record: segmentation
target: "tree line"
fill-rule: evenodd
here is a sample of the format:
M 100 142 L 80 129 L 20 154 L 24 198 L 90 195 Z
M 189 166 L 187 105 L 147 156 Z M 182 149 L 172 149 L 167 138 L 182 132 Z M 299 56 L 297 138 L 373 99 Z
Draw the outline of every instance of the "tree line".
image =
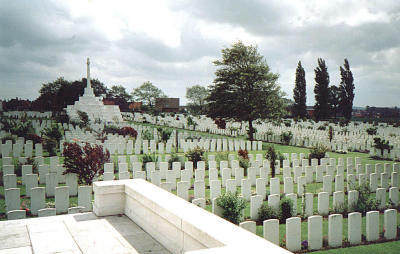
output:
M 17 110 L 49 111 L 58 112 L 63 111 L 68 105 L 72 105 L 83 95 L 87 81 L 85 77 L 80 80 L 72 81 L 67 80 L 63 77 L 59 77 L 54 81 L 42 84 L 42 85 L 39 91 L 39 96 L 33 101 L 17 99 L 18 98 L 5 101 L 4 105 L 4 109 L 8 111 Z M 141 86 L 133 89 L 132 93 L 128 93 L 125 87 L 121 85 L 114 85 L 109 88 L 97 79 L 92 79 L 91 84 L 94 93 L 96 97 L 102 97 L 104 101 L 112 101 L 114 104 L 119 106 L 121 111 L 130 111 L 129 104 L 134 101 L 138 101 L 143 102 L 144 108 L 153 108 L 155 103 L 155 98 L 166 97 L 165 93 L 154 85 L 149 81 L 144 82 Z
M 329 86 L 330 83 L 328 69 L 324 60 L 318 57 L 318 66 L 314 69 L 315 77 L 315 88 L 314 86 L 315 101 L 313 117 L 318 121 L 328 119 L 332 117 L 336 118 L 340 113 L 347 121 L 351 121 L 353 107 L 354 93 L 354 80 L 348 60 L 344 58 L 344 65 L 340 67 L 341 82 L 338 87 L 334 85 Z M 308 116 L 306 106 L 306 87 L 305 72 L 299 60 L 296 70 L 295 86 L 293 92 L 294 103 L 293 106 L 293 116 L 296 118 L 307 118 Z

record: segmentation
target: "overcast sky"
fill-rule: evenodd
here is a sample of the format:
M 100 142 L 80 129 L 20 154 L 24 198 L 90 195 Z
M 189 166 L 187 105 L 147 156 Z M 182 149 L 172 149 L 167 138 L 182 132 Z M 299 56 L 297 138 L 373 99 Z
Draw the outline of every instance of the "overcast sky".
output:
M 361 0 L 324 1 L 312 0 L 299 1 L 285 0 L 259 0 L 233 1 L 225 0 L 172 0 L 160 1 L 78 0 L 58 1 L 36 0 L 0 0 L 0 99 L 19 98 L 35 99 L 42 84 L 62 76 L 69 80 L 76 80 L 86 76 L 86 57 L 91 58 L 91 76 L 100 80 L 108 86 L 123 85 L 129 92 L 146 81 L 150 81 L 171 97 L 181 97 L 181 104 L 185 102 L 186 87 L 198 84 L 206 86 L 213 82 L 215 69 L 211 61 L 221 57 L 221 49 L 228 47 L 240 39 L 246 44 L 258 45 L 260 53 L 264 56 L 272 71 L 280 74 L 279 83 L 291 100 L 297 63 L 300 59 L 306 72 L 308 105 L 314 104 L 314 71 L 319 57 L 325 59 L 330 77 L 330 85 L 338 85 L 340 81 L 339 66 L 348 58 L 355 81 L 355 106 L 400 106 L 400 0 L 365 1 Z

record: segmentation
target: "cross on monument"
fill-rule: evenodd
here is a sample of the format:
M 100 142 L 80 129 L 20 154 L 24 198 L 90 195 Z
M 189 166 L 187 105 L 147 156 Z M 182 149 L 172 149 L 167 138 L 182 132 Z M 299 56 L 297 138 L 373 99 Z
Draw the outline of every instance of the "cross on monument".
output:
M 87 85 L 85 90 L 85 94 L 90 95 L 94 95 L 93 90 L 91 86 L 90 73 L 90 61 L 88 57 L 87 60 Z

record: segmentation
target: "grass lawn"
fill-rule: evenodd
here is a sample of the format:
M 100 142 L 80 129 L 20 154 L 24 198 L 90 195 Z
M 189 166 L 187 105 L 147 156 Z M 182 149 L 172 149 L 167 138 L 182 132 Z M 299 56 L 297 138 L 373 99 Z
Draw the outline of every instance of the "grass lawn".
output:
M 341 248 L 333 249 L 329 250 L 312 252 L 314 254 L 343 254 L 341 253 L 350 254 L 360 254 L 358 253 L 367 254 L 389 254 L 400 253 L 400 241 L 393 241 L 391 242 L 381 243 L 365 245 L 355 246 L 356 247 Z

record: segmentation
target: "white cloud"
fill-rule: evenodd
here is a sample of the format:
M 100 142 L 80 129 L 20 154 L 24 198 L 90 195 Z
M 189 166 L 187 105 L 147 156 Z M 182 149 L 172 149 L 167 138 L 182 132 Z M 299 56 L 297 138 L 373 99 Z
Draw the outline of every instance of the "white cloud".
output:
M 282 88 L 291 99 L 297 63 L 300 59 L 306 71 L 308 103 L 313 104 L 314 71 L 318 56 L 326 60 L 332 84 L 337 85 L 340 81 L 339 68 L 344 58 L 348 58 L 355 77 L 356 90 L 355 105 L 398 105 L 398 99 L 393 94 L 400 94 L 398 67 L 400 63 L 400 3 L 396 0 L 340 0 L 330 1 L 308 0 L 299 1 L 283 0 L 264 1 L 260 0 L 234 1 L 195 0 L 191 1 L 167 0 L 129 1 L 89 0 L 49 1 L 21 0 L 17 2 L 0 0 L 0 82 L 0 93 L 3 98 L 20 97 L 34 99 L 41 85 L 62 76 L 70 80 L 81 79 L 85 74 L 85 58 L 92 57 L 92 75 L 109 86 L 122 84 L 130 91 L 145 81 L 151 81 L 171 96 L 178 96 L 184 101 L 186 87 L 198 84 L 206 86 L 212 82 L 215 70 L 212 61 L 220 57 L 220 51 L 240 39 L 247 44 L 257 44 L 261 53 L 265 57 L 273 72 L 279 72 Z

